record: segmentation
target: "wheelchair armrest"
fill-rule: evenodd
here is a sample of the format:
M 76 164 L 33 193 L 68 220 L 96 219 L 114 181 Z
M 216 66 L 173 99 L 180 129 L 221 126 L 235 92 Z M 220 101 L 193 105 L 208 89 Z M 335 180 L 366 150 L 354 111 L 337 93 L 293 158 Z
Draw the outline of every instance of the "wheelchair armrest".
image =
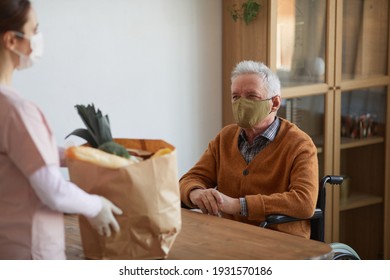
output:
M 306 220 L 311 220 L 318 219 L 322 217 L 323 217 L 323 213 L 321 209 L 320 208 L 316 208 L 312 217 L 306 219 L 291 217 L 291 216 L 275 214 L 269 215 L 267 216 L 265 221 L 263 221 L 260 225 L 260 227 L 267 227 L 271 225 L 277 224 L 281 224 L 291 222 Z
M 265 221 L 263 221 L 260 225 L 261 227 L 265 227 L 276 224 L 288 223 L 289 222 L 297 221 L 302 220 L 294 217 L 283 215 L 273 214 L 267 216 Z
M 322 209 L 318 208 L 316 208 L 313 215 L 310 219 L 311 220 L 322 218 L 323 218 L 324 215 Z

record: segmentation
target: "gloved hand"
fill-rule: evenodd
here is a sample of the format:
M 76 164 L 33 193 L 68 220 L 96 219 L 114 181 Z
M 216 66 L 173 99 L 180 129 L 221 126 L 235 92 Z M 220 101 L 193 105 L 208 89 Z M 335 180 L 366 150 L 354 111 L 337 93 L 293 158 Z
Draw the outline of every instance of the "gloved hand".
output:
M 101 235 L 106 235 L 107 237 L 111 236 L 111 230 L 110 225 L 117 232 L 119 232 L 120 228 L 118 223 L 113 214 L 114 213 L 118 215 L 122 215 L 122 210 L 120 209 L 107 199 L 101 196 L 100 197 L 101 201 L 102 199 L 102 204 L 103 206 L 101 210 L 96 217 L 90 218 L 88 218 L 89 222 L 93 228 L 97 230 L 97 232 Z

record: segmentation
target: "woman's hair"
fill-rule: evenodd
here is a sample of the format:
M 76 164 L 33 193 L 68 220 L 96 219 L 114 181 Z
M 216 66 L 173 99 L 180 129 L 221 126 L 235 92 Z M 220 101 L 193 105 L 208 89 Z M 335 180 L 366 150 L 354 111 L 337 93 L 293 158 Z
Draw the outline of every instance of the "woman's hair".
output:
M 240 75 L 247 74 L 255 74 L 259 75 L 262 79 L 264 88 L 268 94 L 267 99 L 281 94 L 281 90 L 280 81 L 277 75 L 273 72 L 264 64 L 260 62 L 250 61 L 243 61 L 238 63 L 234 69 L 231 74 L 231 79 L 232 81 Z
M 27 15 L 31 6 L 31 2 L 28 0 L 0 0 L 0 35 L 10 30 L 15 31 L 20 31 L 21 33 L 23 27 L 27 21 Z

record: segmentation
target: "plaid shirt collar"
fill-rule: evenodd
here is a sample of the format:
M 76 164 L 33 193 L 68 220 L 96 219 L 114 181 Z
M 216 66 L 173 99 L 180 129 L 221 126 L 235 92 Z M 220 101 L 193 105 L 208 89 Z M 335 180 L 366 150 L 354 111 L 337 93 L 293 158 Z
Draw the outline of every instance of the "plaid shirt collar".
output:
M 259 138 L 263 137 L 267 139 L 269 141 L 273 141 L 275 138 L 279 128 L 280 123 L 280 119 L 277 117 L 275 117 L 275 119 L 269 127 L 260 135 L 256 136 L 254 140 L 254 144 L 256 143 Z M 244 129 L 241 129 L 240 134 L 241 142 L 243 139 L 246 143 L 247 142 L 245 133 Z
M 257 136 L 254 140 L 251 146 L 247 141 L 245 135 L 245 131 L 242 129 L 239 136 L 238 143 L 238 147 L 241 154 L 247 163 L 248 165 L 252 161 L 254 157 L 270 143 L 274 140 L 278 131 L 280 124 L 280 120 L 276 117 L 274 121 L 262 134 Z

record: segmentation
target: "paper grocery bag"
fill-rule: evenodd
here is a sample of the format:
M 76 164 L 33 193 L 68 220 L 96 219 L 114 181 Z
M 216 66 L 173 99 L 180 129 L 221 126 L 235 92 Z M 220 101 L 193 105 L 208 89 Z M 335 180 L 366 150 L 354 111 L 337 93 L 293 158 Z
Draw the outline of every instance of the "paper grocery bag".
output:
M 175 148 L 171 145 L 161 140 L 133 139 L 114 139 L 119 143 L 130 149 L 144 150 L 153 153 L 162 148 L 171 148 L 172 152 L 163 156 L 152 158 L 118 169 L 111 169 L 102 167 L 89 163 L 72 159 L 68 160 L 70 180 L 89 193 L 104 196 L 124 211 L 122 215 L 116 216 L 121 228 L 120 233 L 114 233 L 110 238 L 100 236 L 90 225 L 86 218 L 80 215 L 79 220 L 81 238 L 85 257 L 91 259 L 157 259 L 166 258 L 175 240 L 181 229 L 181 215 L 176 153 Z

